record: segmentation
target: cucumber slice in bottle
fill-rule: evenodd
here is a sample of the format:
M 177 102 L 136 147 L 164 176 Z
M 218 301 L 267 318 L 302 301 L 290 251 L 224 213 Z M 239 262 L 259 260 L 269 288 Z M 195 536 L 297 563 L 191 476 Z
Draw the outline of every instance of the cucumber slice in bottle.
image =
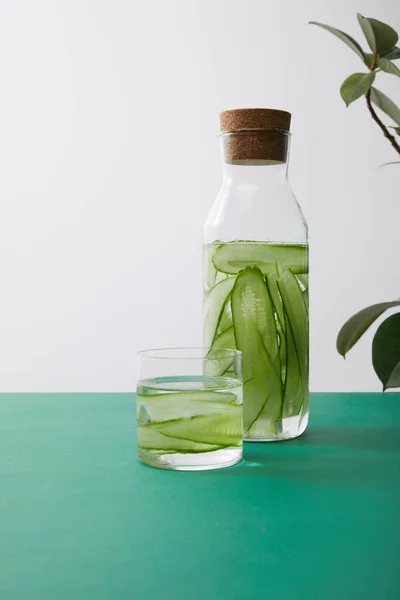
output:
M 234 330 L 233 326 L 231 326 L 222 333 L 217 336 L 214 340 L 212 348 L 214 349 L 225 348 L 232 349 L 236 349 Z
M 221 447 L 238 446 L 242 445 L 242 406 L 231 405 L 225 408 L 224 413 L 212 415 L 194 417 L 190 419 L 179 419 L 172 421 L 145 426 L 148 427 L 156 427 L 158 432 L 174 438 L 178 438 L 197 443 L 216 445 Z
M 264 278 L 259 268 L 255 267 L 247 267 L 237 277 L 231 298 L 234 329 L 237 348 L 243 352 L 244 406 L 244 429 L 247 433 L 265 409 L 269 417 L 272 430 L 277 433 L 282 401 L 282 385 L 280 373 L 280 362 L 277 335 L 273 307 Z
M 282 301 L 278 287 L 277 283 L 278 277 L 277 273 L 275 272 L 268 274 L 267 283 L 269 292 L 274 305 L 274 308 L 277 315 L 278 319 L 280 325 L 283 330 L 285 329 L 285 316 Z
M 179 438 L 175 438 L 171 436 L 166 436 L 161 433 L 152 425 L 142 425 L 137 428 L 138 442 L 139 448 L 146 450 L 155 450 L 169 452 L 189 453 L 207 452 L 216 450 L 221 447 L 217 445 L 205 444 Z
M 278 289 L 277 282 L 278 276 L 276 272 L 268 274 L 267 279 L 267 284 L 269 292 L 270 293 L 277 319 L 276 320 L 276 326 L 278 335 L 281 372 L 282 383 L 285 384 L 287 360 L 286 351 L 287 353 L 285 315 L 282 300 Z
M 221 281 L 215 285 L 207 295 L 204 304 L 204 345 L 207 347 L 211 347 L 214 339 L 226 304 L 230 295 L 236 278 L 231 277 Z
M 298 400 L 298 409 L 296 415 L 301 409 L 301 405 L 308 396 L 308 354 L 309 350 L 308 339 L 308 313 L 303 294 L 296 278 L 291 271 L 285 271 L 279 279 L 277 283 L 279 288 L 287 318 L 287 325 L 290 329 L 293 341 L 293 345 L 297 358 L 299 376 L 301 383 L 301 404 Z M 289 412 L 289 409 L 285 410 L 285 412 Z M 288 385 L 288 380 L 285 384 Z M 295 377 L 293 373 L 292 377 Z
M 278 263 L 283 270 L 290 268 L 293 273 L 299 273 L 303 274 L 308 272 L 308 246 L 304 245 L 290 244 L 282 245 L 255 243 L 227 243 L 219 246 L 216 250 L 212 258 L 213 265 L 218 271 L 230 274 L 237 274 L 248 266 L 255 266 L 259 268 L 263 274 L 267 274 L 276 271 L 276 263 Z
M 219 324 L 218 329 L 217 331 L 218 335 L 222 333 L 228 329 L 233 326 L 231 306 L 230 297 L 230 295 L 225 304 L 225 306 Z
M 302 293 L 304 301 L 307 311 L 309 310 L 309 294 L 308 289 L 305 289 Z
M 204 288 L 206 293 L 208 293 L 216 283 L 217 272 L 212 262 L 212 256 L 216 248 L 212 245 L 205 245 L 203 248 L 203 274 Z
M 205 368 L 205 375 L 208 377 L 221 377 L 227 375 L 229 370 L 233 364 L 233 359 L 229 357 L 223 360 L 219 359 L 215 361 L 211 360 L 207 361 Z M 233 326 L 215 337 L 212 345 L 212 349 L 222 349 L 226 348 L 231 349 L 236 349 Z
M 298 280 L 303 291 L 307 290 L 309 285 L 309 277 L 308 273 L 304 273 L 302 274 L 298 274 L 296 275 L 297 279 Z
M 292 417 L 299 413 L 303 403 L 303 395 L 302 382 L 300 374 L 300 367 L 292 332 L 287 316 L 286 317 L 286 346 L 287 350 L 286 377 L 283 395 L 282 416 L 283 418 Z
M 300 362 L 307 367 L 308 359 L 308 315 L 302 292 L 296 278 L 292 272 L 289 270 L 284 272 L 277 282 L 283 302 L 284 308 L 288 318 L 292 331 L 298 357 L 304 359 Z

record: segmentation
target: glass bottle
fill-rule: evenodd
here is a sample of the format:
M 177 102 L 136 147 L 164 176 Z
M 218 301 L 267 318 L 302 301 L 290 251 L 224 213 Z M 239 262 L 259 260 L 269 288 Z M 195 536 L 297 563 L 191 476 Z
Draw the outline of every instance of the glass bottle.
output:
M 272 441 L 293 438 L 303 433 L 307 425 L 309 412 L 308 373 L 309 334 L 308 329 L 308 234 L 305 219 L 289 185 L 287 174 L 291 115 L 284 111 L 269 109 L 235 109 L 220 114 L 223 182 L 205 225 L 203 258 L 204 276 L 204 345 L 213 348 L 235 348 L 243 352 L 244 410 L 244 438 L 249 441 Z M 230 367 L 225 365 L 227 375 Z

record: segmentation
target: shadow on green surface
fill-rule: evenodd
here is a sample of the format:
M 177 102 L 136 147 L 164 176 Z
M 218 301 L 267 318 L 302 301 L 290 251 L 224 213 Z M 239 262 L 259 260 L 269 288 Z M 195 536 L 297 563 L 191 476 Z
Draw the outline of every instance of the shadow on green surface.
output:
M 376 428 L 316 427 L 300 438 L 285 443 L 263 444 L 246 444 L 244 454 L 245 459 L 240 465 L 226 470 L 225 474 L 238 477 L 256 477 L 291 480 L 295 482 L 329 485 L 343 485 L 351 487 L 374 487 L 386 489 L 389 484 L 399 490 L 400 465 L 396 451 L 400 451 L 400 437 L 398 428 Z
M 250 461 L 250 465 L 245 464 L 239 468 L 230 470 L 231 475 L 246 477 L 264 477 L 272 480 L 277 479 L 303 483 L 353 487 L 362 487 L 386 489 L 389 484 L 399 491 L 398 481 L 399 477 L 399 467 L 397 462 L 385 463 L 385 469 L 382 468 L 382 461 L 376 458 L 323 456 L 317 458 L 303 457 L 278 456 L 274 455 L 257 464 L 257 468 L 253 467 L 255 461 Z M 261 459 L 261 456 L 254 456 L 255 459 Z
M 289 441 L 290 445 L 298 447 L 305 446 L 311 447 L 316 446 L 337 446 L 341 448 L 350 448 L 356 450 L 399 451 L 400 451 L 400 428 L 364 427 L 353 428 L 347 427 L 333 426 L 335 427 L 314 427 L 309 429 L 300 437 Z

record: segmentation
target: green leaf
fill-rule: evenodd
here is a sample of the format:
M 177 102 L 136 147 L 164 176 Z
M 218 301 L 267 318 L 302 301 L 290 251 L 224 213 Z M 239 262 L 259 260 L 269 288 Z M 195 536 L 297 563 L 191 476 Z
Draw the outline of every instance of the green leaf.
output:
M 396 134 L 400 136 L 400 127 L 388 126 L 396 132 Z
M 387 60 L 393 60 L 400 59 L 400 48 L 396 47 L 393 48 L 393 49 L 386 53 L 384 53 L 383 52 L 382 57 L 389 59 Z
M 341 87 L 340 91 L 342 98 L 348 107 L 352 102 L 353 102 L 359 98 L 366 93 L 371 86 L 375 78 L 375 72 L 371 72 L 369 73 L 357 73 L 353 74 L 346 79 L 343 83 Z
M 400 110 L 393 101 L 389 99 L 386 95 L 381 92 L 376 88 L 372 87 L 371 90 L 371 101 L 387 115 L 396 122 L 397 125 L 400 126 Z
M 396 75 L 400 78 L 400 69 L 389 60 L 386 58 L 380 58 L 378 62 L 378 65 L 384 72 Z
M 396 44 L 398 40 L 398 34 L 392 27 L 382 22 L 372 18 L 363 17 L 360 13 L 357 16 L 360 26 L 363 31 L 369 45 L 374 54 L 381 54 L 390 51 Z
M 364 62 L 367 67 L 370 68 L 372 67 L 374 60 L 374 55 L 371 53 L 365 53 L 364 56 Z
M 378 20 L 371 18 L 367 18 L 372 26 L 375 36 L 378 55 L 389 51 L 393 49 L 398 41 L 399 37 L 397 32 L 390 26 Z
M 347 353 L 356 343 L 376 319 L 387 310 L 394 307 L 400 306 L 400 300 L 395 301 L 379 303 L 368 307 L 360 311 L 351 317 L 342 327 L 338 335 L 337 342 L 337 350 L 344 358 Z
M 364 53 L 361 47 L 356 40 L 355 40 L 350 36 L 344 32 L 333 27 L 318 22 L 310 21 L 309 24 L 313 24 L 322 28 L 328 31 L 337 37 L 346 44 L 364 61 Z
M 383 392 L 387 389 L 400 387 L 400 312 L 391 316 L 382 323 L 375 334 L 372 345 L 372 362 L 376 373 L 383 385 Z
M 374 31 L 371 24 L 368 19 L 364 17 L 358 12 L 357 18 L 361 28 L 367 40 L 368 44 L 373 52 L 374 54 L 376 51 L 376 41 Z

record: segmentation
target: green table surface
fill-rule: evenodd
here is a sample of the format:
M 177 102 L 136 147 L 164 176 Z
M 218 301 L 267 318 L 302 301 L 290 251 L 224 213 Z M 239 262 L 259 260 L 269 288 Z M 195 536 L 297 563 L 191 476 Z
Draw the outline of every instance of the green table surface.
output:
M 135 402 L 133 394 L 0 394 L 0 600 L 158 600 L 225 600 L 267 598 L 316 599 L 400 599 L 400 394 L 312 394 L 310 426 L 302 438 L 288 442 L 245 445 L 245 460 L 241 465 L 218 471 L 196 472 L 174 472 L 157 470 L 137 463 L 135 441 Z

